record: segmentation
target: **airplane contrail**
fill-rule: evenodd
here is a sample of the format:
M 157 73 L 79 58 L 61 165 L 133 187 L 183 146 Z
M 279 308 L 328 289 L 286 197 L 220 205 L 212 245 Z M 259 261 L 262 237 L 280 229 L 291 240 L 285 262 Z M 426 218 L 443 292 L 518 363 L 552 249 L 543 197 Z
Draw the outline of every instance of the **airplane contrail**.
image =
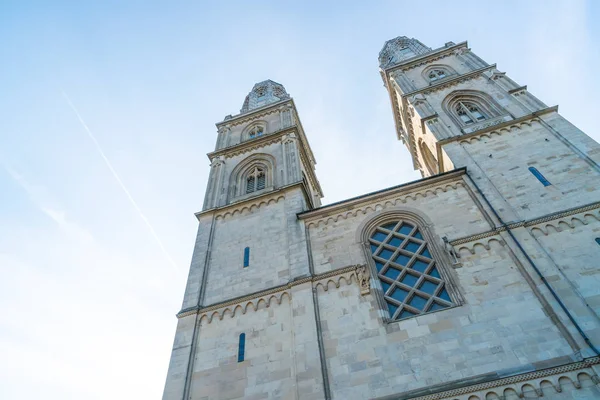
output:
M 104 161 L 106 165 L 129 200 L 147 226 L 151 234 L 152 235 L 162 251 L 164 255 L 176 270 L 179 271 L 177 265 L 168 252 L 151 224 L 127 189 L 116 171 L 102 149 L 95 137 L 66 93 L 61 89 L 62 94 L 73 111 L 86 132 L 94 144 L 98 152 Z

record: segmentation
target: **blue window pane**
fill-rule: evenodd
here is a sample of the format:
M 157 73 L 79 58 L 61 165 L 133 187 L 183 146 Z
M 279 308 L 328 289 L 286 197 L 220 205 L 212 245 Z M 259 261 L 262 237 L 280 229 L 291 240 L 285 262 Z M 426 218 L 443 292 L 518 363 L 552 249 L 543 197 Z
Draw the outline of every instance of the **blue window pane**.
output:
M 433 267 L 429 273 L 429 275 L 434 277 L 440 279 L 440 276 L 438 272 L 436 267 Z
M 413 269 L 422 273 L 424 273 L 429 264 L 422 261 L 416 260 L 415 261 L 412 266 L 412 270 Z
M 398 319 L 401 319 L 411 317 L 417 314 L 415 314 L 407 310 L 403 310 L 399 315 Z
M 403 265 L 401 266 L 406 266 L 410 260 L 410 257 L 407 256 L 402 254 L 398 254 L 398 255 L 394 261 L 398 264 Z
M 424 256 L 428 258 L 432 258 L 432 257 L 428 249 L 425 247 L 423 251 L 420 253 Z
M 385 265 L 379 262 L 374 263 L 376 264 L 376 268 L 378 272 L 381 271 L 381 270 L 383 267 Z
M 450 302 L 451 300 L 448 293 L 447 292 L 445 288 L 438 294 L 437 298 L 438 297 L 447 301 Z
M 595 239 L 595 240 L 598 245 L 600 245 L 600 237 L 598 238 Z
M 409 304 L 413 307 L 418 309 L 421 310 L 423 309 L 427 302 L 428 301 L 424 298 L 420 296 L 416 295 L 414 295 L 410 301 Z
M 398 306 L 395 305 L 389 302 L 388 303 L 388 307 L 390 315 L 390 317 L 393 317 L 394 313 L 398 310 Z
M 437 284 L 435 284 L 429 281 L 425 280 L 422 284 L 419 289 L 424 292 L 429 294 L 433 294 L 436 288 L 437 288 Z
M 401 239 L 397 237 L 393 236 L 391 240 L 390 239 L 389 244 L 396 247 L 400 247 L 401 243 L 402 243 L 402 239 Z
M 401 282 L 411 287 L 413 287 L 417 281 L 418 279 L 418 278 L 412 275 L 407 273 L 401 280 Z
M 394 223 L 391 223 L 381 226 L 385 229 L 389 230 L 393 230 L 396 224 L 396 222 L 392 222 Z
M 379 257 L 383 258 L 387 260 L 391 259 L 390 258 L 393 254 L 393 252 L 389 250 L 385 249 L 384 249 L 380 252 Z
M 430 307 L 428 311 L 434 311 L 446 308 L 446 306 L 438 304 L 438 303 L 433 302 Z
M 245 333 L 241 333 L 239 337 L 238 357 L 238 362 L 240 362 L 244 361 L 245 353 Z
M 395 288 L 391 294 L 390 297 L 391 297 L 400 302 L 403 302 L 408 294 L 409 293 L 405 290 L 399 288 Z
M 372 237 L 372 239 L 377 240 L 375 241 L 383 242 L 387 236 L 387 235 L 381 232 L 376 232 Z
M 413 228 L 413 226 L 409 224 L 405 223 L 403 223 L 398 231 L 403 234 L 405 235 L 409 235 Z
M 381 279 L 381 283 L 384 293 L 386 293 L 387 292 L 391 285 L 388 283 L 382 280 Z
M 375 254 L 377 249 L 378 249 L 378 246 L 376 245 L 371 244 L 370 246 L 372 254 Z
M 400 271 L 397 270 L 388 266 L 388 267 L 384 275 L 385 276 L 389 278 L 394 280 L 400 275 Z
M 244 250 L 244 260 L 243 267 L 245 268 L 249 266 L 249 265 L 250 248 L 246 247 Z
M 420 246 L 421 245 L 411 241 L 407 243 L 407 244 L 405 247 L 406 250 L 411 252 L 416 253 L 418 250 Z
M 424 240 L 423 237 L 420 232 L 417 231 L 413 236 L 416 238 L 421 239 L 419 240 Z
M 549 186 L 552 184 L 534 167 L 529 167 L 529 171 L 545 186 Z

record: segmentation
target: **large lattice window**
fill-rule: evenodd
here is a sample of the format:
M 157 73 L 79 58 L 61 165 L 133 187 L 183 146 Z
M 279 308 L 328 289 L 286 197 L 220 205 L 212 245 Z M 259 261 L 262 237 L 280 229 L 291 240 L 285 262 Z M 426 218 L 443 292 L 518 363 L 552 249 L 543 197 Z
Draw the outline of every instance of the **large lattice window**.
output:
M 264 189 L 266 185 L 266 178 L 265 171 L 262 167 L 256 166 L 249 171 L 246 177 L 246 193 L 251 193 L 260 190 Z
M 435 261 L 428 248 L 428 244 L 415 223 L 400 220 L 386 223 L 376 228 L 369 240 L 371 252 L 381 284 L 391 319 L 398 320 L 454 306 L 446 287 L 446 283 L 440 274 Z

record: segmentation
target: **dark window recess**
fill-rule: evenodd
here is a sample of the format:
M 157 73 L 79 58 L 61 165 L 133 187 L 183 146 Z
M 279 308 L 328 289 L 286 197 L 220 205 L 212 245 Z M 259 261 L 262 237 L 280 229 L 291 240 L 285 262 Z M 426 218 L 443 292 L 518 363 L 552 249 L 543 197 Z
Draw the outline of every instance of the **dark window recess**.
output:
M 599 246 L 600 244 L 600 237 L 599 237 L 595 239 L 596 242 Z
M 552 184 L 534 167 L 529 167 L 529 171 L 545 186 L 549 186 Z
M 238 362 L 242 362 L 244 361 L 245 351 L 245 333 L 241 333 L 239 337 L 238 357 Z
M 243 267 L 245 268 L 249 266 L 249 265 L 250 248 L 246 247 L 244 250 L 244 256 Z

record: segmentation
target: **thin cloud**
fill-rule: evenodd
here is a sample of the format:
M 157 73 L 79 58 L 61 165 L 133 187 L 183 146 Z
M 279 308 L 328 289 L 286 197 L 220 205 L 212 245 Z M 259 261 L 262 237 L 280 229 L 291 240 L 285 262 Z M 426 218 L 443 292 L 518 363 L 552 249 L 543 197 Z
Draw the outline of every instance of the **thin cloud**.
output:
M 166 249 L 161 240 L 148 219 L 142 211 L 124 184 L 116 171 L 102 149 L 95 137 L 66 93 L 62 89 L 61 92 L 63 96 L 83 127 L 94 144 L 98 152 L 104 161 L 106 165 L 134 208 L 145 223 L 153 237 L 162 251 L 164 255 L 175 269 L 179 273 L 179 269 L 177 265 Z

